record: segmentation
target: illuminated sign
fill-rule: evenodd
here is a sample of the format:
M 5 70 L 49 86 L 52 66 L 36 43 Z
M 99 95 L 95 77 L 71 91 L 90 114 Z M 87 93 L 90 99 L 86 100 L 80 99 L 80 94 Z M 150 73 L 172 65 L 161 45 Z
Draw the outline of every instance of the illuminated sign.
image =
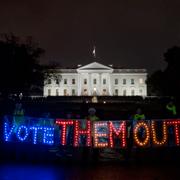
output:
M 96 148 L 104 148 L 108 147 L 113 148 L 126 148 L 129 141 L 133 141 L 134 147 L 147 147 L 170 146 L 180 146 L 179 131 L 180 119 L 175 119 L 171 120 L 167 119 L 163 120 L 147 120 L 131 121 L 127 120 L 111 121 L 98 121 L 94 122 L 87 120 L 83 119 L 79 120 L 65 119 L 56 119 L 38 118 L 15 116 L 4 116 L 4 127 L 3 134 L 5 142 L 16 142 L 36 144 L 54 145 L 71 146 L 77 147 L 82 146 L 92 146 Z

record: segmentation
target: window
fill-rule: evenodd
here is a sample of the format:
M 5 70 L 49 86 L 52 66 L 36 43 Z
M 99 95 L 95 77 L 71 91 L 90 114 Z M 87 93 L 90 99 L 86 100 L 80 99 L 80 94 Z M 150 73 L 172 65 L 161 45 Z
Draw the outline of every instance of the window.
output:
M 48 79 L 48 84 L 51 84 L 51 79 Z
M 56 96 L 59 96 L 59 92 L 57 88 L 56 91 Z
M 134 84 L 134 79 L 131 79 L 131 84 Z
M 56 79 L 56 84 L 59 84 L 59 79 Z
M 131 90 L 131 95 L 134 96 L 135 95 L 135 91 L 133 90 Z
M 106 95 L 106 89 L 103 89 L 103 95 Z
M 67 89 L 64 89 L 64 96 L 67 96 Z
M 72 89 L 72 94 L 74 97 L 75 93 L 75 89 Z
M 125 86 L 126 82 L 126 79 L 123 79 L 123 83 Z
M 115 95 L 118 96 L 118 89 L 115 89 Z
M 64 84 L 67 84 L 67 79 L 64 79 Z
M 97 82 L 97 80 L 95 79 L 93 79 L 93 84 L 96 84 Z
M 84 84 L 87 84 L 87 79 L 84 79 Z
M 140 78 L 139 81 L 140 84 L 143 84 L 144 82 L 142 78 Z
M 118 79 L 115 79 L 115 85 L 119 84 L 118 83 Z
M 84 89 L 84 93 L 82 94 L 87 95 L 87 89 Z
M 94 92 L 93 90 L 93 95 L 96 95 L 97 94 L 96 89 L 97 91 L 96 87 L 93 88 Z
M 106 79 L 103 79 L 103 83 L 105 86 L 106 82 Z
M 51 96 L 51 89 L 48 89 L 48 96 Z
M 126 96 L 126 90 L 123 90 L 123 96 Z
M 72 79 L 72 84 L 75 84 L 75 79 Z

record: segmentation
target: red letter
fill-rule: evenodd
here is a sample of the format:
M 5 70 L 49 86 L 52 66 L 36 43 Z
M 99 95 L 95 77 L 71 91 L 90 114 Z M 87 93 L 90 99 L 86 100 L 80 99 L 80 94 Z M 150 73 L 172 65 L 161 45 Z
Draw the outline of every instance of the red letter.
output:
M 174 125 L 175 135 L 176 141 L 176 145 L 179 146 L 180 145 L 179 132 L 179 126 L 178 126 L 180 123 L 180 121 L 178 120 L 174 120 L 170 121 L 167 121 L 167 124 L 170 125 Z
M 115 128 L 112 121 L 110 121 L 109 124 L 109 135 L 110 147 L 112 147 L 113 149 L 114 145 L 113 138 L 113 134 L 114 134 L 119 137 L 121 138 L 122 136 L 122 141 L 121 146 L 124 147 L 126 146 L 126 123 L 124 120 L 122 123 L 121 122 L 119 127 L 118 130 Z
M 134 140 L 137 145 L 142 146 L 142 147 L 147 145 L 150 139 L 150 133 L 148 124 L 142 121 L 139 121 L 135 126 L 133 132 L 134 130 Z M 140 128 L 144 128 L 144 129 L 146 132 L 146 136 L 144 140 L 142 141 L 140 141 L 138 136 L 138 132 Z
M 163 131 L 162 129 L 163 135 L 162 140 L 159 141 L 157 138 L 157 134 L 155 128 L 156 124 L 155 121 L 152 121 L 151 123 L 152 137 L 153 143 L 156 145 L 160 145 L 158 146 L 165 145 L 167 142 L 168 137 L 167 134 L 167 126 L 165 121 L 163 121 Z
M 97 147 L 108 147 L 108 142 L 101 142 L 100 144 L 99 139 L 99 137 L 103 137 L 108 138 L 108 137 L 107 133 L 98 133 L 98 128 L 101 127 L 99 126 L 104 127 L 102 126 L 107 127 L 107 122 L 94 122 L 94 146 Z
M 74 145 L 75 147 L 79 146 L 79 139 L 80 135 L 86 135 L 87 137 L 86 146 L 90 146 L 91 144 L 91 123 L 90 121 L 86 121 L 86 129 L 81 129 L 80 131 L 80 121 L 76 120 L 75 122 L 74 137 Z
M 61 127 L 62 125 L 61 138 L 61 143 L 62 145 L 66 145 L 66 140 L 67 126 L 69 125 L 73 125 L 73 120 L 63 120 L 57 119 L 56 122 L 56 124 L 60 125 Z

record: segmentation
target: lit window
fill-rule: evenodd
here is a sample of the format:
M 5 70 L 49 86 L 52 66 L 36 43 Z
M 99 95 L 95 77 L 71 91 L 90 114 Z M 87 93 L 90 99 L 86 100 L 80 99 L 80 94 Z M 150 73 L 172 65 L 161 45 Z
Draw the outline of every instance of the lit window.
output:
M 48 89 L 48 96 L 52 95 L 51 94 L 51 89 Z
M 64 89 L 64 96 L 68 95 L 67 94 L 67 89 Z
M 72 79 L 72 84 L 75 84 L 75 79 Z
M 48 79 L 48 84 L 51 84 L 51 79 Z
M 118 82 L 118 79 L 115 79 L 115 83 L 117 86 Z
M 131 95 L 134 96 L 135 95 L 135 91 L 133 90 L 131 90 Z
M 84 84 L 87 84 L 87 79 L 84 79 Z
M 59 92 L 57 88 L 56 91 L 56 96 L 59 96 Z
M 123 90 L 123 96 L 126 96 L 126 90 Z
M 115 89 L 115 95 L 118 96 L 118 89 Z
M 103 89 L 103 95 L 106 95 L 106 89 Z
M 84 95 L 87 95 L 87 89 L 84 89 Z
M 141 77 L 139 80 L 140 85 L 141 84 L 145 83 L 144 82 L 144 81 Z
M 131 84 L 134 84 L 134 79 L 131 79 Z
M 67 84 L 67 79 L 64 79 L 64 84 Z
M 97 91 L 96 87 L 93 88 L 94 92 L 93 90 L 93 95 L 96 95 L 97 94 L 96 89 Z
M 97 82 L 97 80 L 95 79 L 93 79 L 93 84 L 96 84 Z
M 125 86 L 126 82 L 126 79 L 123 79 L 123 83 Z
M 72 94 L 74 97 L 75 93 L 75 89 L 72 89 Z
M 106 79 L 103 79 L 103 84 L 106 84 Z

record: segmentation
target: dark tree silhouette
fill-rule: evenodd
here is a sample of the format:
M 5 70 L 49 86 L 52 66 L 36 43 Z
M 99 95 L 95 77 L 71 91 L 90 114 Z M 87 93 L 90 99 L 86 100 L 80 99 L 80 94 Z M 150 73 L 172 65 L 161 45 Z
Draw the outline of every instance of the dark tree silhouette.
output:
M 148 94 L 151 95 L 164 95 L 164 88 L 163 90 L 164 84 L 162 80 L 163 78 L 163 72 L 160 70 L 159 70 L 155 72 L 150 76 L 149 75 L 147 82 L 148 88 L 147 88 L 148 90 Z
M 60 66 L 59 62 L 53 61 L 51 62 L 47 65 L 45 65 L 43 66 L 44 78 L 44 83 L 47 84 L 48 84 L 48 80 L 51 79 L 51 80 L 55 80 L 57 84 L 59 84 L 62 78 L 60 70 L 61 64 Z
M 168 93 L 168 94 L 176 96 L 180 96 L 180 47 L 175 46 L 175 47 L 172 48 L 168 50 L 165 54 L 165 60 L 168 64 L 168 65 L 164 72 L 165 82 L 166 86 L 166 90 Z
M 42 67 L 39 63 L 38 60 L 40 57 L 44 52 L 44 50 L 38 47 L 37 44 L 33 43 L 32 38 L 30 37 L 25 38 L 24 40 L 20 40 L 19 38 L 12 34 L 3 34 L 0 38 L 0 90 L 1 94 L 6 95 L 13 93 L 19 93 L 21 92 L 26 94 L 29 93 L 32 87 L 42 85 L 43 79 Z
M 156 94 L 156 95 L 175 96 L 180 96 L 180 47 L 175 46 L 171 48 L 167 50 L 167 51 L 164 55 L 164 61 L 167 62 L 167 66 L 164 71 L 157 71 L 152 74 L 148 79 L 147 82 L 149 87 L 151 87 L 152 92 Z

